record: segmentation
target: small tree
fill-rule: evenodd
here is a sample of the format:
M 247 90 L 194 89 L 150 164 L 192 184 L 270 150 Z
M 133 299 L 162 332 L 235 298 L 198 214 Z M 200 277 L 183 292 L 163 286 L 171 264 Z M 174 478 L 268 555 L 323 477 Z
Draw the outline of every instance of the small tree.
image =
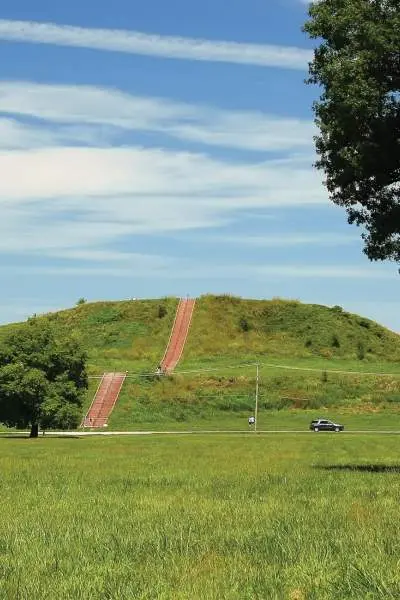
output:
M 82 297 L 77 300 L 76 305 L 79 306 L 84 304 L 88 301 L 83 297 Z
M 87 388 L 86 361 L 85 353 L 81 350 L 77 341 L 72 337 L 58 337 L 48 322 L 42 319 L 31 319 L 3 340 L 0 346 L 0 421 L 9 426 L 25 428 L 29 426 L 31 430 L 30 437 L 37 437 L 39 427 L 68 429 L 76 426 L 79 422 L 84 392 Z

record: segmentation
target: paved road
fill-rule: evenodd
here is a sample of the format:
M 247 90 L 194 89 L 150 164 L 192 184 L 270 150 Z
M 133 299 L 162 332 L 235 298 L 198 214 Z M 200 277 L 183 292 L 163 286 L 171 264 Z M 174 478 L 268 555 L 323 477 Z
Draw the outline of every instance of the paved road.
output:
M 243 430 L 187 430 L 185 431 L 94 431 L 50 431 L 46 432 L 46 436 L 84 437 L 89 436 L 137 436 L 160 435 L 194 435 L 217 434 L 243 434 L 254 435 L 255 431 Z M 324 434 L 337 435 L 371 434 L 394 435 L 400 435 L 400 430 L 348 430 L 339 434 L 334 432 L 321 432 L 317 435 L 324 438 Z M 258 430 L 257 434 L 311 434 L 316 435 L 315 433 L 307 430 Z M 27 434 L 27 432 L 2 432 L 0 437 L 10 437 L 16 435 L 20 435 Z

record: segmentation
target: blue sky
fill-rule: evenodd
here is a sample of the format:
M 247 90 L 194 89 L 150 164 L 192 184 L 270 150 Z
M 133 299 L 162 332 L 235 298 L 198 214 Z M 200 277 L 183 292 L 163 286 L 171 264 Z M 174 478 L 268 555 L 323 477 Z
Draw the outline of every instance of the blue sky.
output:
M 2 68 L 0 82 L 0 243 L 2 290 L 0 302 L 0 322 L 19 320 L 35 313 L 71 306 L 82 296 L 90 300 L 229 292 L 246 297 L 266 298 L 280 296 L 343 307 L 364 314 L 400 332 L 400 314 L 397 301 L 399 281 L 395 265 L 370 263 L 363 254 L 359 230 L 347 224 L 344 212 L 329 202 L 320 174 L 313 169 L 314 154 L 311 104 L 318 91 L 303 84 L 313 44 L 300 32 L 306 13 L 306 3 L 299 0 L 204 0 L 198 3 L 182 0 L 134 2 L 127 0 L 51 3 L 46 0 L 3 0 L 0 10 L 0 47 Z

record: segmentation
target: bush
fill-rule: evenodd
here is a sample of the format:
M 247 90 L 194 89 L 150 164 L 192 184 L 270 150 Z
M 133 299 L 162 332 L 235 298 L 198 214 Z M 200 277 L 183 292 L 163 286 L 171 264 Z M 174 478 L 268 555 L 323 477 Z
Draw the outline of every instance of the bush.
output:
M 241 331 L 246 332 L 250 331 L 251 327 L 249 322 L 246 318 L 242 316 L 239 321 L 239 327 Z
M 334 312 L 341 313 L 343 312 L 343 308 L 341 306 L 337 305 L 336 305 L 334 306 L 333 306 L 331 310 Z
M 167 315 L 167 308 L 163 305 L 159 305 L 158 310 L 158 318 L 162 319 L 163 318 Z

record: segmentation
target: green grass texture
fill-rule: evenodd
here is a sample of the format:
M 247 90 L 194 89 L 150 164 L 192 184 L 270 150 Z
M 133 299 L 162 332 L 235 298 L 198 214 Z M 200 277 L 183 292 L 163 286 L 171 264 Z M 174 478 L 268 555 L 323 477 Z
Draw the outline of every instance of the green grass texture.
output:
M 247 434 L 67 439 L 0 439 L 0 599 L 5 600 L 38 597 L 48 600 L 88 600 L 94 598 L 121 600 L 205 600 L 387 600 L 400 598 L 398 567 L 400 544 L 398 501 L 400 490 L 399 439 L 395 435 L 291 434 L 256 435 Z

